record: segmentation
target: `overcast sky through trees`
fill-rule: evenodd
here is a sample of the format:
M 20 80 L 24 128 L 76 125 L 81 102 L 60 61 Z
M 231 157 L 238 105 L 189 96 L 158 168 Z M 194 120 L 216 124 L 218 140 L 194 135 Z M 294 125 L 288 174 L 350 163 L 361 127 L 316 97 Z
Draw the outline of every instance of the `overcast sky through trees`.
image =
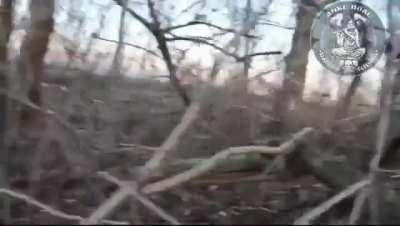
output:
M 119 18 L 121 8 L 110 0 L 56 0 L 56 33 L 53 37 L 49 53 L 46 58 L 47 62 L 60 63 L 67 60 L 60 40 L 68 39 L 79 46 L 79 51 L 85 51 L 90 35 L 98 29 L 101 10 L 107 10 L 104 27 L 98 35 L 105 39 L 118 40 Z M 262 19 L 288 28 L 265 25 L 258 25 L 254 34 L 263 37 L 258 42 L 254 51 L 271 51 L 280 50 L 285 54 L 290 51 L 293 31 L 295 24 L 295 8 L 291 0 L 274 0 L 268 8 L 268 12 Z M 173 25 L 181 24 L 194 19 L 196 13 L 206 15 L 207 21 L 222 27 L 232 27 L 228 1 L 231 5 L 236 0 L 228 0 L 220 1 L 208 0 L 203 10 L 198 6 L 185 13 L 179 13 L 194 2 L 193 0 L 164 0 L 161 9 L 167 17 Z M 309 61 L 305 93 L 310 93 L 314 90 L 323 89 L 330 89 L 333 96 L 337 89 L 337 77 L 323 69 L 321 65 L 315 60 L 313 54 L 309 54 Z M 157 45 L 144 27 L 127 13 L 125 41 L 149 48 L 156 51 Z M 181 48 L 192 47 L 184 63 L 194 62 L 206 68 L 212 65 L 216 51 L 211 48 L 183 42 L 176 42 L 174 47 Z M 116 45 L 105 41 L 96 40 L 90 60 L 99 61 L 99 52 L 106 56 L 99 65 L 98 72 L 102 73 L 106 72 L 111 62 Z M 125 50 L 124 66 L 129 75 L 133 76 L 143 74 L 138 65 L 144 52 L 127 46 Z M 283 56 L 258 57 L 253 60 L 250 76 L 259 72 L 281 67 L 281 60 Z M 366 92 L 370 94 L 374 92 L 379 88 L 380 70 L 373 68 L 367 72 L 363 79 Z M 21 22 L 21 15 L 26 15 L 27 4 L 28 0 L 18 0 L 18 27 L 19 31 L 14 33 L 13 37 L 17 45 L 23 31 L 26 27 L 26 23 Z M 363 3 L 369 6 L 378 13 L 385 26 L 387 22 L 386 13 L 387 0 L 364 0 Z M 211 35 L 212 31 L 208 27 L 200 25 L 179 30 L 176 34 L 195 35 Z M 148 18 L 147 5 L 133 0 L 128 2 L 128 7 L 134 9 L 141 15 Z M 157 59 L 151 59 L 152 64 L 156 66 L 156 70 L 147 69 L 146 72 L 166 74 L 163 62 Z M 78 21 L 68 17 L 68 12 L 72 6 L 75 10 L 76 18 L 83 17 L 84 21 L 81 30 L 78 26 Z M 254 11 L 260 11 L 267 1 L 252 1 Z M 218 39 L 218 43 L 222 47 L 233 35 L 226 35 Z M 244 12 L 245 1 L 237 0 L 240 9 Z M 269 80 L 277 80 L 280 73 L 270 74 Z M 383 59 L 375 66 L 379 69 L 383 67 L 384 63 Z M 371 94 L 371 101 L 374 101 L 375 94 Z M 79 67 L 79 61 L 75 64 Z

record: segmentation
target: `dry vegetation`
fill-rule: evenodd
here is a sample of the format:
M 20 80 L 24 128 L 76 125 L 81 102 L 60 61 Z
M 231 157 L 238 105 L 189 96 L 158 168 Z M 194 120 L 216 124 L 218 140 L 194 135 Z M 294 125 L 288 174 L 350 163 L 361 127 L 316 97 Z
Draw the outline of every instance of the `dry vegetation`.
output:
M 374 123 L 359 125 L 366 128 L 359 130 L 357 125 L 339 124 L 335 131 L 327 131 L 320 122 L 325 120 L 320 106 L 313 108 L 309 105 L 291 113 L 290 128 L 285 128 L 272 117 L 273 113 L 268 105 L 272 98 L 241 94 L 232 87 L 216 87 L 208 86 L 192 93 L 205 92 L 199 99 L 199 108 L 192 105 L 185 114 L 179 98 L 169 84 L 147 79 L 123 79 L 118 82 L 109 83 L 108 77 L 99 77 L 88 72 L 76 71 L 77 75 L 71 78 L 49 74 L 45 77 L 43 90 L 45 98 L 41 113 L 41 123 L 24 125 L 17 140 L 8 143 L 11 153 L 9 165 L 10 189 L 18 193 L 29 195 L 29 199 L 5 192 L 16 198 L 11 201 L 11 223 L 93 223 L 108 219 L 119 222 L 142 223 L 202 223 L 225 224 L 233 223 L 252 224 L 292 223 L 309 209 L 324 201 L 335 193 L 362 178 L 362 174 L 368 170 L 367 162 L 374 151 L 373 144 L 375 129 Z M 347 222 L 347 215 L 352 207 L 350 200 L 319 219 L 320 223 Z M 31 198 L 69 214 L 57 214 L 33 203 Z M 149 160 L 163 152 L 168 153 L 158 162 L 151 164 Z M 110 197 L 115 198 L 117 192 L 121 196 L 110 203 Z M 147 166 L 152 174 L 142 174 Z M 130 192 L 136 192 L 132 199 L 128 199 Z M 310 116 L 313 120 L 307 120 L 304 115 Z M 207 158 L 213 162 L 202 163 Z M 314 129 L 302 129 L 305 125 Z M 293 131 L 300 132 L 292 136 Z M 295 125 L 291 122 L 298 119 Z
M 283 54 L 279 51 L 255 51 L 250 47 L 257 38 L 253 33 L 262 17 L 267 14 L 272 1 L 254 13 L 251 0 L 247 0 L 242 19 L 230 14 L 233 22 L 243 19 L 240 29 L 224 28 L 197 18 L 205 15 L 195 14 L 195 20 L 179 25 L 164 24 L 162 12 L 152 0 L 143 1 L 149 12 L 145 18 L 122 0 L 115 0 L 111 3 L 122 7 L 118 41 L 104 39 L 97 30 L 90 38 L 113 42 L 118 45 L 110 72 L 105 76 L 73 67 L 74 49 L 68 49 L 70 62 L 64 67 L 42 64 L 53 27 L 54 0 L 37 0 L 30 6 L 31 22 L 29 31 L 24 38 L 20 56 L 15 63 L 7 58 L 7 48 L 0 48 L 0 136 L 1 159 L 0 171 L 1 223 L 8 224 L 216 224 L 305 224 L 373 223 L 391 224 L 400 222 L 398 211 L 400 204 L 399 184 L 400 166 L 398 118 L 393 103 L 398 74 L 399 62 L 388 57 L 379 106 L 360 106 L 357 96 L 353 97 L 361 77 L 354 77 L 345 97 L 335 106 L 306 102 L 298 98 L 302 92 L 307 62 L 309 31 L 312 19 L 323 5 L 333 1 L 312 2 L 300 0 L 295 18 L 298 26 L 294 28 L 280 27 L 294 30 L 292 51 L 283 60 L 287 66 L 284 72 L 283 87 L 274 89 L 268 95 L 258 96 L 246 90 L 253 57 Z M 121 61 L 123 46 L 131 46 L 151 55 L 156 55 L 166 67 L 168 82 L 162 82 L 153 78 L 131 79 L 124 75 Z M 175 59 L 171 45 L 179 41 L 208 46 L 220 52 L 209 72 L 207 82 L 198 78 L 198 65 L 192 64 L 186 68 L 179 64 L 188 50 L 182 50 L 182 59 Z M 124 15 L 128 15 L 140 23 L 154 40 L 158 49 L 154 51 L 124 41 Z M 12 28 L 12 0 L 5 0 L 0 3 L 1 29 L 6 34 L 1 47 L 7 46 Z M 179 29 L 198 25 L 207 26 L 220 32 L 209 38 L 179 36 L 172 32 Z M 223 62 L 227 57 L 242 68 L 232 74 L 224 86 L 213 85 L 218 72 L 225 68 Z M 216 45 L 213 38 L 231 33 L 233 37 L 225 46 Z M 205 5 L 204 1 L 196 1 L 187 10 L 198 5 Z M 254 20 L 248 20 L 249 15 L 255 15 Z M 193 73 L 188 80 L 186 73 Z

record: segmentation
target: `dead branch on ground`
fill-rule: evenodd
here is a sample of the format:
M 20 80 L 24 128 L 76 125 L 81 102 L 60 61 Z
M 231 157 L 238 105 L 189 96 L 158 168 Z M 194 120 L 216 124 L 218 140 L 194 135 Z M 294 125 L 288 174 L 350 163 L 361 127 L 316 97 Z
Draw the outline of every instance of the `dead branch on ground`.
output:
M 295 224 L 310 224 L 310 222 L 331 208 L 335 204 L 357 192 L 358 190 L 362 189 L 361 193 L 359 193 L 354 203 L 352 213 L 351 212 L 349 223 L 354 224 L 360 216 L 363 205 L 367 199 L 366 194 L 371 195 L 368 197 L 369 207 L 369 211 L 373 224 L 379 224 L 379 212 L 378 199 L 379 189 L 377 175 L 380 171 L 379 167 L 382 157 L 384 156 L 386 143 L 389 129 L 391 113 L 393 84 L 395 74 L 392 67 L 382 81 L 382 93 L 380 105 L 379 120 L 377 128 L 376 151 L 370 162 L 368 178 L 349 187 L 335 196 L 301 217 L 295 221 Z M 376 113 L 365 115 L 368 117 L 375 117 Z
M 322 214 L 329 210 L 331 207 L 343 200 L 351 196 L 358 191 L 363 188 L 370 184 L 370 180 L 366 179 L 356 183 L 350 186 L 336 195 L 318 206 L 305 214 L 294 222 L 294 225 L 310 225 L 312 220 L 314 220 Z
M 150 200 L 141 194 L 137 190 L 137 184 L 133 182 L 128 183 L 120 180 L 114 177 L 106 172 L 98 172 L 99 176 L 104 179 L 119 186 L 120 188 L 116 193 L 120 195 L 116 196 L 113 196 L 107 200 L 107 202 L 95 211 L 87 218 L 81 221 L 81 224 L 95 224 L 113 211 L 117 207 L 126 199 L 121 199 L 121 197 L 128 196 L 132 196 L 137 200 L 141 202 L 144 206 L 159 216 L 159 217 L 173 225 L 180 225 L 181 223 L 168 213 L 160 207 L 155 204 Z
M 175 219 L 175 218 L 160 207 L 155 204 L 149 199 L 143 195 L 138 192 L 137 187 L 135 184 L 129 183 L 125 183 L 114 177 L 108 173 L 104 172 L 100 172 L 102 173 L 99 173 L 102 178 L 108 181 L 116 184 L 121 187 L 123 187 L 128 186 L 130 190 L 132 196 L 139 201 L 146 207 L 151 210 L 163 219 L 170 223 L 174 225 L 180 225 L 179 221 Z
M 198 117 L 200 109 L 200 103 L 194 102 L 187 110 L 183 116 L 180 123 L 175 127 L 168 137 L 162 144 L 157 152 L 155 152 L 153 156 L 144 166 L 141 171 L 144 175 L 140 175 L 145 177 L 147 177 L 158 169 L 159 169 L 163 161 L 169 153 L 175 149 L 178 145 L 180 143 L 181 139 L 184 134 L 191 126 Z
M 360 217 L 362 213 L 362 209 L 364 204 L 367 200 L 368 194 L 369 196 L 369 190 L 367 189 L 365 189 L 363 190 L 357 194 L 356 198 L 355 198 L 352 211 L 350 215 L 348 224 L 351 225 L 355 225 Z
M 289 152 L 295 148 L 297 143 L 302 140 L 312 132 L 313 132 L 313 128 L 305 128 L 294 135 L 293 138 L 287 141 L 278 147 L 260 146 L 255 146 L 233 147 L 227 149 L 219 152 L 209 159 L 190 169 L 184 172 L 163 180 L 147 185 L 142 188 L 142 192 L 145 194 L 149 194 L 163 191 L 181 184 L 199 176 L 214 169 L 221 161 L 232 155 L 255 153 L 274 155 L 283 155 Z
M 303 140 L 315 130 L 311 128 L 305 128 L 297 133 L 289 140 L 284 143 L 279 147 L 259 146 L 233 147 L 220 152 L 196 166 L 182 173 L 176 175 L 144 186 L 140 191 L 142 194 L 149 194 L 164 191 L 202 175 L 214 169 L 220 161 L 232 155 L 239 154 L 260 153 L 274 155 L 283 155 L 292 151 L 299 142 Z M 116 192 L 108 199 L 101 204 L 88 218 L 83 221 L 85 223 L 94 223 L 102 219 L 110 214 L 128 197 L 132 195 L 132 183 L 125 185 Z M 188 127 L 188 122 L 193 121 L 199 109 L 196 110 L 197 107 L 194 109 L 189 108 L 185 114 L 181 122 L 174 130 L 164 143 L 164 147 L 175 147 L 183 133 Z M 171 149 L 161 149 L 161 151 L 154 154 L 153 158 L 146 163 L 146 166 L 151 161 L 155 162 L 149 165 L 155 170 L 160 166 L 162 160 L 169 154 Z M 118 180 L 112 179 L 109 180 L 121 186 L 122 185 Z M 142 176 L 149 176 L 149 174 L 142 174 Z M 134 194 L 138 194 L 137 190 Z
M 84 219 L 80 216 L 68 214 L 42 203 L 24 194 L 16 192 L 11 190 L 5 189 L 0 189 L 0 193 L 9 195 L 9 196 L 23 201 L 27 203 L 37 207 L 43 210 L 49 214 L 53 216 L 68 220 L 79 221 L 83 220 Z M 127 222 L 123 222 L 107 220 L 101 220 L 100 222 L 102 223 L 114 225 L 128 225 L 128 223 Z
M 168 154 L 170 154 L 172 150 L 176 148 L 180 141 L 183 135 L 191 126 L 197 118 L 200 110 L 200 103 L 196 102 L 193 102 L 186 111 L 182 118 L 181 122 L 177 125 L 163 143 L 157 150 L 153 155 L 153 157 L 149 160 L 146 163 L 139 171 L 139 178 L 137 178 L 139 182 L 144 181 L 160 168 L 162 162 Z M 123 202 L 128 196 L 132 195 L 132 191 L 128 186 L 124 186 L 119 189 L 106 200 L 86 219 L 81 222 L 86 223 L 95 223 L 102 219 L 113 212 L 115 208 Z

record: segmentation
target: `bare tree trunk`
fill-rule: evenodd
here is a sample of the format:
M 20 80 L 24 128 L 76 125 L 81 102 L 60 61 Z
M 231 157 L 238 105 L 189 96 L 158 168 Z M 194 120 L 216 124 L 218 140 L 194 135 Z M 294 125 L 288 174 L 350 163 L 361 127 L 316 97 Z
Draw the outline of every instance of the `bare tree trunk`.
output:
M 84 63 L 86 63 L 90 60 L 88 59 L 93 50 L 93 46 L 95 45 L 96 40 L 96 36 L 98 36 L 101 32 L 104 29 L 105 25 L 106 16 L 109 11 L 111 7 L 108 7 L 107 5 L 105 6 L 101 6 L 98 11 L 99 21 L 99 25 L 95 30 L 89 39 L 89 42 L 85 51 L 82 56 L 84 57 L 82 59 Z
M 240 48 L 241 40 L 244 39 L 244 50 L 243 52 L 244 56 L 250 56 L 254 49 L 254 41 L 249 38 L 251 31 L 255 30 L 258 21 L 261 16 L 266 14 L 270 5 L 271 5 L 272 1 L 268 1 L 265 7 L 266 11 L 257 13 L 253 11 L 252 0 L 246 0 L 246 6 L 244 10 L 244 16 L 242 22 L 242 26 L 239 32 L 236 32 L 235 36 L 228 45 L 236 44 L 235 48 L 237 52 Z M 244 93 L 247 92 L 248 81 L 249 73 L 252 61 L 252 57 L 245 57 L 243 60 L 243 80 L 240 88 Z M 234 17 L 232 23 L 234 27 Z
M 183 87 L 181 85 L 176 75 L 176 66 L 173 64 L 166 41 L 164 36 L 158 34 L 154 34 L 156 38 L 159 45 L 159 48 L 162 54 L 168 70 L 170 75 L 170 79 L 172 83 L 177 90 L 183 101 L 186 106 L 189 106 L 190 102 L 190 99 Z
M 352 98 L 354 95 L 361 82 L 361 75 L 354 75 L 353 79 L 343 98 L 340 99 L 338 105 L 336 113 L 335 118 L 336 119 L 346 118 L 348 115 L 350 109 Z
M 53 31 L 54 27 L 53 13 L 54 13 L 54 0 L 32 0 L 30 4 L 31 22 L 30 32 L 27 35 L 23 43 L 22 48 L 27 48 L 20 51 L 24 51 L 23 62 L 25 66 L 25 76 L 32 76 L 32 84 L 29 88 L 28 93 L 28 98 L 37 105 L 42 105 L 41 90 L 41 84 L 43 69 L 44 58 L 47 51 L 50 36 Z
M 306 69 L 308 62 L 308 54 L 311 49 L 310 38 L 310 34 L 313 20 L 319 10 L 322 6 L 314 4 L 310 5 L 310 1 L 306 0 L 293 0 L 293 3 L 298 5 L 296 16 L 296 26 L 294 34 L 293 34 L 291 51 L 289 53 L 284 59 L 286 67 L 284 73 L 285 77 L 281 91 L 278 94 L 275 105 L 276 113 L 276 117 L 283 119 L 290 101 L 301 99 L 303 91 L 306 73 Z M 323 3 L 324 5 L 332 2 L 335 0 L 328 0 Z
M 377 131 L 376 151 L 376 155 L 371 163 L 370 168 L 371 173 L 370 177 L 371 183 L 371 192 L 369 198 L 369 203 L 370 223 L 375 224 L 388 224 L 391 219 L 389 208 L 394 208 L 398 209 L 399 205 L 397 196 L 395 203 L 394 201 L 389 202 L 384 191 L 384 184 L 378 174 L 378 170 L 383 159 L 394 153 L 386 153 L 388 138 L 391 136 L 390 131 L 391 124 L 395 121 L 392 118 L 392 104 L 394 99 L 393 95 L 394 91 L 396 77 L 399 73 L 400 69 L 400 62 L 393 53 L 393 48 L 388 48 L 389 51 L 386 64 L 386 71 L 382 81 L 381 95 L 379 100 L 380 114 L 380 118 Z M 400 4 L 398 0 L 388 0 L 387 11 L 388 9 L 388 28 L 392 47 L 399 44 L 393 42 L 393 38 L 400 29 L 400 27 L 394 13 L 396 8 L 400 10 Z M 393 117 L 398 117 L 397 115 L 393 115 Z
M 244 30 L 248 31 L 252 28 L 246 26 L 250 26 L 250 23 L 252 11 L 252 2 L 251 0 L 247 0 L 245 12 L 244 25 L 243 31 Z M 251 62 L 251 60 L 252 59 L 248 58 L 244 60 L 244 74 L 246 81 L 247 81 L 249 75 L 249 71 Z M 249 39 L 245 37 L 245 45 L 244 54 L 245 56 L 249 54 L 250 52 L 250 41 Z M 246 83 L 246 88 L 247 86 L 247 82 Z
M 0 61 L 1 65 L 0 80 L 0 89 L 8 90 L 8 84 L 7 73 L 8 71 L 6 65 L 8 58 L 8 44 L 10 35 L 12 31 L 13 2 L 12 0 L 2 0 L 0 7 L 0 50 Z M 0 186 L 4 188 L 8 188 L 8 175 L 7 171 L 8 165 L 8 150 L 6 146 L 5 136 L 8 126 L 8 100 L 5 95 L 1 95 L 0 98 L 0 165 Z M 1 197 L 3 203 L 2 216 L 3 220 L 2 224 L 9 224 L 10 219 L 9 198 L 7 197 Z
M 158 44 L 158 47 L 161 52 L 166 65 L 169 72 L 169 76 L 172 83 L 175 88 L 186 106 L 189 106 L 190 102 L 190 99 L 188 95 L 184 89 L 181 85 L 176 75 L 177 71 L 176 65 L 172 62 L 171 55 L 168 46 L 167 41 L 163 32 L 162 31 L 160 22 L 157 14 L 154 7 L 154 3 L 152 0 L 148 0 L 148 5 L 150 12 L 150 14 L 153 20 L 151 31 L 156 40 Z
M 389 53 L 388 56 L 393 60 L 397 62 L 400 61 L 400 15 L 396 14 L 395 16 L 393 13 L 388 13 L 388 19 L 390 24 L 391 34 L 390 41 L 389 45 L 387 49 Z M 393 92 L 393 97 L 397 97 L 400 93 L 400 80 L 399 73 L 400 71 L 398 71 L 396 76 L 395 77 L 394 87 Z M 390 9 L 394 11 L 400 11 L 400 1 L 388 0 L 389 1 L 388 10 Z
M 113 60 L 112 67 L 112 71 L 118 75 L 121 75 L 121 70 L 123 58 L 123 52 L 124 44 L 123 46 L 124 41 L 125 31 L 125 23 L 126 7 L 127 1 L 122 1 L 121 10 L 120 20 L 119 29 L 119 36 L 118 43 L 115 54 Z
M 298 5 L 296 16 L 296 28 L 294 34 L 293 34 L 291 51 L 284 59 L 286 67 L 284 73 L 285 77 L 283 83 L 282 88 L 278 93 L 275 105 L 276 117 L 283 119 L 288 107 L 289 102 L 295 99 L 301 98 L 304 82 L 305 80 L 306 68 L 308 61 L 308 55 L 311 48 L 310 43 L 310 33 L 313 19 L 318 11 L 314 8 L 309 7 L 305 4 L 305 0 L 298 1 L 294 0 L 293 3 Z
M 292 93 L 292 97 L 298 98 L 302 92 L 305 79 L 306 67 L 308 63 L 308 55 L 311 48 L 310 41 L 310 35 L 312 23 L 318 9 L 309 7 L 305 4 L 306 0 L 301 0 L 299 4 L 298 9 L 296 16 L 296 27 L 295 31 L 293 35 L 292 43 L 292 47 L 290 53 L 285 57 L 286 69 L 286 74 L 293 73 L 292 78 L 297 83 L 298 87 L 293 87 Z
M 371 219 L 371 223 L 376 225 L 381 224 L 382 216 L 383 212 L 381 212 L 380 207 L 380 203 L 384 202 L 382 197 L 382 188 L 380 179 L 378 176 L 378 171 L 380 168 L 380 163 L 385 154 L 389 133 L 389 129 L 391 121 L 391 110 L 393 98 L 392 96 L 393 86 L 395 75 L 398 71 L 399 64 L 394 63 L 391 59 L 387 59 L 386 72 L 382 82 L 382 90 L 380 100 L 380 117 L 377 132 L 376 151 L 376 155 L 371 163 L 370 168 L 371 191 L 369 199 L 369 203 Z

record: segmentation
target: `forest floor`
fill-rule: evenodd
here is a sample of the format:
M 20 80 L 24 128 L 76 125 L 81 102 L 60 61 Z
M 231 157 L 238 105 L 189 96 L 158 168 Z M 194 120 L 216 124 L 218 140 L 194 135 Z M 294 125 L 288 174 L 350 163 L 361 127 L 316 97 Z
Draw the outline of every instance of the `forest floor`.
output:
M 145 163 L 151 155 L 150 151 L 126 151 L 123 144 L 134 144 L 158 147 L 179 122 L 184 110 L 182 103 L 169 83 L 162 83 L 154 80 L 136 79 L 119 79 L 95 76 L 89 73 L 79 72 L 79 76 L 68 78 L 55 75 L 48 75 L 43 84 L 44 108 L 56 112 L 52 115 L 43 116 L 42 122 L 24 127 L 18 134 L 18 138 L 9 142 L 9 173 L 10 189 L 26 194 L 55 208 L 71 214 L 87 217 L 118 187 L 96 176 L 96 171 L 107 171 L 121 179 L 131 179 L 132 169 Z M 243 171 L 232 171 L 210 174 L 175 188 L 150 196 L 151 200 L 182 222 L 196 224 L 292 224 L 296 218 L 336 193 L 323 182 L 305 170 L 300 163 L 263 175 L 264 167 L 256 167 Z M 332 112 L 332 108 L 323 108 L 308 104 L 298 109 L 288 123 L 293 126 L 285 131 L 277 131 L 273 120 L 266 118 L 271 110 L 271 98 L 252 95 L 238 96 L 236 92 L 227 88 L 215 88 L 209 95 L 206 109 L 190 131 L 184 137 L 174 157 L 179 158 L 206 158 L 227 147 L 253 144 L 257 142 L 267 144 L 280 143 L 290 138 L 290 134 L 306 126 L 320 127 L 325 125 Z M 357 150 L 363 150 L 368 157 L 374 148 L 375 125 L 370 126 L 349 136 L 344 134 L 330 141 L 330 146 L 321 147 L 350 156 Z M 11 199 L 11 224 L 75 224 L 79 222 L 64 220 L 53 216 L 20 200 Z M 137 224 L 165 224 L 159 217 L 131 199 L 127 201 L 108 218 Z M 345 203 L 320 219 L 320 223 L 345 223 L 352 203 Z M 366 162 L 357 155 L 350 161 L 361 166 Z M 243 109 L 258 109 L 256 116 Z M 266 158 L 266 165 L 272 159 Z

